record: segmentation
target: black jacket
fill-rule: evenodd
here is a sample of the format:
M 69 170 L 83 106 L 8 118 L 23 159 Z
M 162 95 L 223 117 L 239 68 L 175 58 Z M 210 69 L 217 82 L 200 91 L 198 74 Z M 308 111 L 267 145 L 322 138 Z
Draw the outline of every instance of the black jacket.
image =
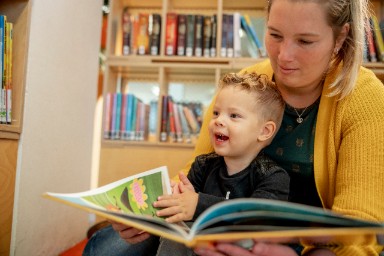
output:
M 266 156 L 261 153 L 253 160 L 249 166 L 240 172 L 231 176 L 228 175 L 224 158 L 214 153 L 197 156 L 188 174 L 188 178 L 194 187 L 199 194 L 198 204 L 195 212 L 194 219 L 210 206 L 225 200 L 229 191 L 229 199 L 240 198 L 261 198 L 281 200 L 288 200 L 290 178 L 287 172 Z

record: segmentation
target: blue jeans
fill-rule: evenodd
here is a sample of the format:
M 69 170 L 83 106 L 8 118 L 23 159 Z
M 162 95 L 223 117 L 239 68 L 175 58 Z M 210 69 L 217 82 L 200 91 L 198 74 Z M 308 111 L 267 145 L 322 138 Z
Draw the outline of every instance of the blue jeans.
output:
M 83 256 L 148 256 L 155 256 L 157 252 L 159 245 L 159 237 L 153 236 L 140 243 L 134 244 L 130 244 L 125 241 L 121 239 L 117 232 L 113 230 L 112 226 L 108 226 L 101 229 L 94 233 L 88 242 L 83 252 Z

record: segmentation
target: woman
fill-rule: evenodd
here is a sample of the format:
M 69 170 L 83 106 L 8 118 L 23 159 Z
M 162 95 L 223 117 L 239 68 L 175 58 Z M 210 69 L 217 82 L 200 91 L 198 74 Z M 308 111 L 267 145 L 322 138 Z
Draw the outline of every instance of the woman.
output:
M 361 67 L 364 36 L 364 23 L 367 5 L 367 1 L 337 0 L 269 0 L 267 28 L 265 43 L 270 60 L 245 69 L 249 72 L 255 71 L 273 77 L 287 104 L 283 120 L 283 124 L 271 145 L 264 151 L 291 174 L 290 201 L 324 207 L 345 215 L 384 222 L 384 205 L 381 199 L 384 177 L 384 134 L 380 127 L 384 127 L 384 88 L 380 81 L 368 70 Z M 291 248 L 279 245 L 256 244 L 252 252 L 227 244 L 220 244 L 213 250 L 195 249 L 198 254 L 207 256 L 220 255 L 297 255 Z M 381 248 L 351 248 L 347 255 L 375 255 Z M 195 153 L 199 154 L 210 150 L 204 126 Z M 331 251 L 324 250 L 313 250 L 306 255 L 334 255 Z M 208 110 L 204 122 L 210 118 L 212 111 Z
M 275 81 L 286 103 L 282 126 L 272 143 L 265 149 L 265 153 L 288 171 L 291 177 L 290 201 L 327 208 L 345 215 L 371 220 L 384 221 L 384 205 L 382 201 L 384 174 L 384 134 L 382 130 L 384 126 L 384 87 L 371 71 L 361 67 L 363 53 L 364 31 L 367 12 L 367 0 L 269 0 L 265 44 L 269 56 L 268 60 L 245 69 L 244 71 L 266 74 Z M 197 248 L 196 253 L 207 256 L 236 255 L 248 256 L 263 255 L 298 255 L 291 247 L 280 245 L 256 244 L 250 252 L 232 244 L 219 244 L 211 250 Z M 203 125 L 195 151 L 195 156 L 213 151 L 208 138 L 207 126 L 212 114 L 212 104 L 204 119 Z M 116 223 L 112 226 L 119 233 L 120 237 L 133 244 L 147 239 L 150 235 Z M 377 255 L 380 249 L 372 246 L 363 249 L 351 246 L 344 255 Z M 334 255 L 334 252 L 322 249 L 301 252 L 306 255 Z

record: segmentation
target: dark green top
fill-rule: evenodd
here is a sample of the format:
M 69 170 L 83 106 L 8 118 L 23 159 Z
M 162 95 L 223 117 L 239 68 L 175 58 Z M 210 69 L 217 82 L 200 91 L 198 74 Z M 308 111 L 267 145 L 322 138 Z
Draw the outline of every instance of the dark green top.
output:
M 289 201 L 321 207 L 321 203 L 317 192 L 314 177 L 314 167 L 313 163 L 314 155 L 314 140 L 316 121 L 320 99 L 306 109 L 295 109 L 287 104 L 285 108 L 282 124 L 272 143 L 264 149 L 265 154 L 267 155 L 288 172 L 291 178 L 290 188 Z M 298 123 L 297 119 L 301 114 L 302 122 Z

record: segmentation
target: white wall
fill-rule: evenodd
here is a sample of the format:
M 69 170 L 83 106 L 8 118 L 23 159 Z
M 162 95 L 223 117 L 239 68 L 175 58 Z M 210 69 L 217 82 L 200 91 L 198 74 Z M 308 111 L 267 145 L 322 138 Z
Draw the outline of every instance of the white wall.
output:
M 98 61 L 102 11 L 101 13 L 102 0 L 30 0 L 32 5 L 27 70 L 23 130 L 19 145 L 11 251 L 11 255 L 29 256 L 40 255 L 55 255 L 84 238 L 88 227 L 88 213 L 42 198 L 41 194 L 46 191 L 63 192 L 76 192 L 89 189 L 91 168 L 92 150 L 93 123 L 96 100 Z

